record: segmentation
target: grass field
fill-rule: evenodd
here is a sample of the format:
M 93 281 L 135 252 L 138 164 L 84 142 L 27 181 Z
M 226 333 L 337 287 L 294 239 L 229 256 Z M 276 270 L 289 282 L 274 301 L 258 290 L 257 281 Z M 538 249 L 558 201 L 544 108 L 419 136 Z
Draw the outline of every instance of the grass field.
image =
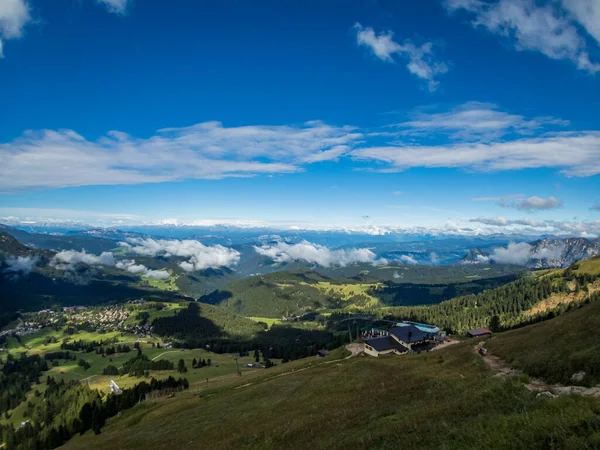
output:
M 170 316 L 174 315 L 177 311 L 181 310 L 185 307 L 175 303 L 163 303 L 164 309 L 158 310 L 153 308 L 134 310 L 131 313 L 131 314 L 124 324 L 129 325 L 135 325 L 139 323 L 139 320 L 135 318 L 139 313 L 143 312 L 147 312 L 149 315 L 148 323 L 150 323 L 157 318 Z
M 44 373 L 40 384 L 32 387 L 42 392 L 46 389 L 46 378 L 50 376 L 58 380 L 63 379 L 67 381 L 76 380 L 87 384 L 92 388 L 108 393 L 110 380 L 113 379 L 122 389 L 131 387 L 145 379 L 127 376 L 102 376 L 103 369 L 109 365 L 121 366 L 136 355 L 133 345 L 138 341 L 136 336 L 116 332 L 100 334 L 101 333 L 80 332 L 71 336 L 73 340 L 94 341 L 106 340 L 116 337 L 120 343 L 126 343 L 132 348 L 131 352 L 104 356 L 94 353 L 74 352 L 77 358 L 75 361 L 59 361 L 59 367 L 51 367 L 49 371 Z M 203 349 L 186 350 L 182 349 L 152 348 L 152 342 L 157 343 L 159 339 L 139 340 L 144 355 L 151 359 L 167 359 L 176 365 L 180 359 L 184 360 L 188 371 L 182 375 L 175 371 L 150 371 L 150 376 L 159 379 L 171 376 L 187 378 L 192 386 L 200 386 L 204 389 L 211 388 L 237 380 L 236 364 L 232 354 L 215 354 Z M 23 336 L 20 343 L 10 336 L 8 352 L 15 355 L 25 352 L 29 354 L 43 354 L 60 350 L 60 344 L 64 336 L 62 331 L 56 331 L 50 328 L 46 328 L 38 332 Z M 24 415 L 26 401 L 38 401 L 31 391 L 28 395 L 28 399 L 10 413 L 10 419 L 0 418 L 0 423 L 11 423 L 16 426 L 26 419 Z M 265 369 L 245 368 L 245 364 L 255 362 L 253 355 L 239 358 L 238 363 L 243 379 L 264 373 Z M 156 317 L 172 314 L 181 307 L 172 305 L 161 311 L 151 310 Z M 193 369 L 192 365 L 193 359 L 211 359 L 211 365 L 198 369 Z M 83 359 L 91 365 L 87 370 L 77 364 L 79 359 Z M 58 343 L 44 344 L 45 337 L 57 337 Z M 273 359 L 274 364 L 280 364 L 280 360 Z
M 574 272 L 579 273 L 583 273 L 596 274 L 600 273 L 600 255 L 595 257 L 591 258 L 578 262 L 577 265 L 580 267 Z
M 512 363 L 514 367 L 521 369 L 533 376 L 540 377 L 552 382 L 560 382 L 569 385 L 572 374 L 581 371 L 586 372 L 585 384 L 591 385 L 600 382 L 600 337 L 598 333 L 600 326 L 600 300 L 549 320 L 500 334 L 489 340 L 487 344 L 492 353 Z
M 248 317 L 248 319 L 250 319 L 256 322 L 261 322 L 267 324 L 268 328 L 270 328 L 274 325 L 280 324 L 283 322 L 279 319 L 263 317 Z
M 328 282 L 319 282 L 312 285 L 325 294 L 335 296 L 346 302 L 354 300 L 351 306 L 356 308 L 375 307 L 380 305 L 381 303 L 379 299 L 369 294 L 370 291 L 381 286 L 381 283 L 371 283 L 367 284 L 363 283 L 351 284 L 340 284 Z M 357 296 L 361 296 L 364 297 L 364 301 L 357 301 Z
M 173 275 L 166 279 L 154 279 L 146 277 L 142 278 L 145 283 L 154 288 L 166 291 L 174 292 L 179 290 L 179 289 L 176 283 L 179 275 Z
M 68 443 L 66 449 L 111 449 L 118 448 L 139 449 L 204 448 L 218 449 L 245 448 L 259 449 L 304 448 L 316 449 L 349 448 L 505 449 L 592 448 L 600 443 L 600 400 L 580 397 L 538 398 L 515 379 L 504 380 L 493 377 L 486 365 L 472 350 L 472 343 L 468 342 L 423 355 L 382 358 L 361 357 L 325 363 L 313 358 L 283 365 L 247 379 L 237 380 L 231 385 L 199 393 L 192 389 L 173 398 L 144 403 L 110 421 L 98 437 L 89 433 Z

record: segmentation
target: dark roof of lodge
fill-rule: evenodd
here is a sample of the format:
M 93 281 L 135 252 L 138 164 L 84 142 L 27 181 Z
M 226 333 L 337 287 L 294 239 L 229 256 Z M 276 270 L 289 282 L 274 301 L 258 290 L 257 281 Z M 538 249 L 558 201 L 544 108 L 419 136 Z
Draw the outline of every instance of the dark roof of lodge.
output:
M 394 349 L 402 353 L 406 352 L 409 350 L 397 342 L 389 336 L 383 336 L 370 339 L 365 339 L 364 343 L 372 347 L 375 351 L 381 352 Z
M 406 343 L 410 343 L 422 341 L 426 339 L 425 333 L 413 325 L 408 325 L 410 326 L 394 327 L 388 330 L 389 333 L 393 335 L 401 341 Z
M 492 333 L 489 329 L 485 328 L 480 328 L 472 330 L 471 330 L 466 334 L 473 336 L 479 336 L 487 334 L 492 334 Z

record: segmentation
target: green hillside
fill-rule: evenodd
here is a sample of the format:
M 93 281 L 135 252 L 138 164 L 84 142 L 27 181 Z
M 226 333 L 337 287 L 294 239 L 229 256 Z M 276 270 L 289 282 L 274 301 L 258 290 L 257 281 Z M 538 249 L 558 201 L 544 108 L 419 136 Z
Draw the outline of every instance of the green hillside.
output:
M 254 316 L 275 318 L 315 309 L 332 306 L 332 299 L 314 285 L 319 282 L 330 281 L 316 272 L 276 272 L 267 275 L 251 277 L 246 279 L 233 281 L 224 288 L 199 298 L 201 302 L 219 305 L 233 312 L 246 316 Z
M 470 329 L 482 327 L 492 327 L 495 331 L 507 329 L 542 320 L 560 314 L 573 306 L 585 301 L 591 295 L 600 290 L 600 269 L 597 257 L 586 261 L 581 261 L 566 269 L 544 271 L 525 276 L 518 280 L 493 289 L 486 290 L 478 294 L 456 297 L 435 305 L 419 306 L 405 306 L 373 309 L 369 311 L 380 317 L 389 316 L 399 319 L 407 319 L 419 322 L 433 323 L 453 333 L 463 333 Z
M 519 380 L 493 377 L 486 365 L 472 350 L 472 341 L 442 351 L 413 356 L 382 358 L 361 357 L 337 361 L 300 361 L 276 367 L 260 379 L 240 380 L 230 386 L 211 391 L 198 389 L 167 399 L 141 404 L 117 418 L 111 419 L 98 436 L 88 433 L 67 443 L 65 449 L 110 448 L 146 449 L 197 448 L 225 449 L 236 448 L 260 449 L 301 448 L 320 449 L 390 449 L 394 448 L 429 449 L 504 449 L 511 448 L 546 449 L 550 448 L 573 449 L 595 448 L 600 442 L 600 400 L 580 397 L 541 398 L 528 391 Z
M 559 382 L 565 384 L 572 384 L 570 379 L 573 374 L 582 371 L 586 374 L 582 383 L 590 386 L 600 382 L 600 294 L 593 294 L 589 305 L 579 306 L 572 311 L 550 320 L 500 334 L 489 340 L 487 344 L 492 353 L 512 363 L 515 368 L 520 369 L 533 376 L 540 377 L 552 382 Z
M 442 280 L 447 280 L 448 284 L 440 283 L 436 284 L 424 283 L 383 281 L 367 274 L 357 275 L 351 278 L 330 278 L 317 271 L 282 271 L 233 281 L 222 288 L 199 298 L 201 302 L 219 305 L 239 314 L 251 317 L 279 318 L 283 316 L 298 315 L 306 312 L 327 309 L 342 310 L 350 312 L 389 306 L 399 306 L 436 304 L 460 295 L 474 294 L 506 284 L 515 280 L 517 276 L 516 272 L 507 273 L 476 268 L 458 269 L 448 266 L 443 268 L 434 268 L 436 274 L 446 273 Z M 418 273 L 423 274 L 423 280 L 429 280 L 430 267 L 412 268 L 407 273 L 407 279 L 416 279 Z

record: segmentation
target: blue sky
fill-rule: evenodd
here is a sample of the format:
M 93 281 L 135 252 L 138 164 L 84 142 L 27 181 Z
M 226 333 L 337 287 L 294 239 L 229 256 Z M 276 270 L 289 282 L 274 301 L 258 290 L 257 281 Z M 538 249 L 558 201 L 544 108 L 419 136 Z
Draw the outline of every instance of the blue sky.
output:
M 175 218 L 180 223 L 261 223 L 315 227 L 451 228 L 495 232 L 513 228 L 596 236 L 600 231 L 600 3 L 596 0 L 565 0 L 549 3 L 522 0 L 376 1 L 248 1 L 6 0 L 0 6 L 0 76 L 1 95 L 0 130 L 0 217 L 72 219 L 96 224 L 141 223 Z

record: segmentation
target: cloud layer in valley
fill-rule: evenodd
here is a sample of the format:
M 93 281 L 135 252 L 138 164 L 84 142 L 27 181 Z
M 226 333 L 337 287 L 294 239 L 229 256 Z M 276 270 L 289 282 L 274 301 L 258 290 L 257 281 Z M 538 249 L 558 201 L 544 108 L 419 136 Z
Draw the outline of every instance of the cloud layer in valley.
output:
M 487 262 L 492 261 L 496 263 L 520 265 L 525 265 L 532 260 L 559 260 L 564 252 L 564 245 L 561 241 L 537 248 L 525 242 L 517 243 L 513 242 L 504 247 L 498 247 L 493 249 L 489 257 L 482 255 L 478 255 L 478 262 Z
M 279 263 L 295 261 L 301 261 L 326 267 L 338 266 L 342 267 L 358 263 L 370 263 L 372 264 L 385 263 L 385 260 L 378 259 L 375 253 L 366 248 L 362 248 L 342 249 L 332 250 L 324 246 L 305 241 L 297 244 L 289 244 L 282 241 L 272 245 L 259 246 L 254 246 L 255 251 L 259 254 Z
M 179 265 L 184 271 L 200 271 L 210 268 L 231 267 L 237 264 L 240 258 L 240 253 L 236 250 L 219 245 L 207 246 L 196 240 L 162 240 L 134 238 L 120 244 L 127 247 L 129 251 L 142 255 L 152 256 L 163 255 L 167 257 L 174 256 L 189 258 L 188 261 L 183 261 Z
M 38 263 L 40 259 L 36 256 L 31 257 L 29 256 L 21 256 L 13 257 L 11 256 L 6 258 L 4 262 L 7 267 L 4 270 L 6 273 L 16 275 L 27 275 Z
M 64 250 L 58 253 L 50 260 L 50 265 L 60 270 L 74 270 L 78 264 L 84 264 L 90 266 L 115 266 L 115 260 L 112 252 L 103 252 L 99 255 L 90 254 L 85 251 Z

